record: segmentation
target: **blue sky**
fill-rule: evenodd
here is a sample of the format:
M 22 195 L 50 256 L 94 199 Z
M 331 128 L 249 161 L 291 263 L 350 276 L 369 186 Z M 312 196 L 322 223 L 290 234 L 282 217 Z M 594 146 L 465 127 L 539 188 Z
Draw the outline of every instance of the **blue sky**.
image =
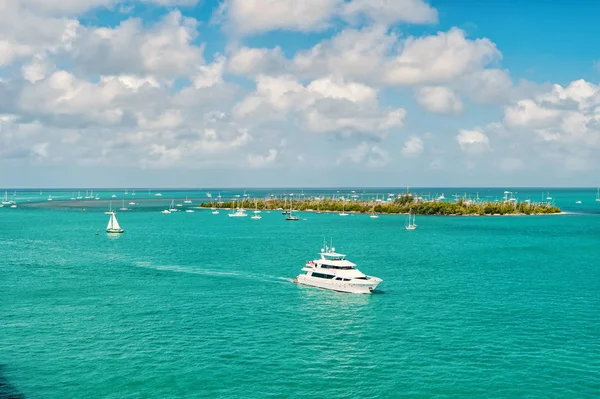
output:
M 595 21 L 600 5 L 590 1 L 519 1 L 327 0 L 202 0 L 88 0 L 0 0 L 0 145 L 0 167 L 6 172 L 0 178 L 0 187 L 162 186 L 166 187 L 233 186 L 594 186 L 598 185 L 600 137 L 599 30 Z

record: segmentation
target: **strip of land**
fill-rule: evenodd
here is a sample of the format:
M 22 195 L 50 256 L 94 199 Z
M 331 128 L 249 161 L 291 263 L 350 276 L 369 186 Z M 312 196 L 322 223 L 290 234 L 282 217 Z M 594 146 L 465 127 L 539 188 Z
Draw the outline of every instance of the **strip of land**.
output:
M 249 199 L 215 203 L 203 203 L 199 207 L 232 208 L 240 207 L 248 209 L 271 210 L 282 209 L 304 211 L 337 212 L 342 212 L 388 214 L 402 214 L 411 213 L 421 215 L 446 215 L 450 216 L 471 215 L 532 215 L 561 213 L 560 207 L 547 203 L 542 203 L 507 201 L 494 202 L 488 201 L 472 201 L 460 199 L 456 202 L 436 201 L 427 201 L 419 200 L 409 195 L 397 196 L 394 201 L 386 202 L 316 198 L 295 200 L 291 201 L 278 199 L 255 200 Z

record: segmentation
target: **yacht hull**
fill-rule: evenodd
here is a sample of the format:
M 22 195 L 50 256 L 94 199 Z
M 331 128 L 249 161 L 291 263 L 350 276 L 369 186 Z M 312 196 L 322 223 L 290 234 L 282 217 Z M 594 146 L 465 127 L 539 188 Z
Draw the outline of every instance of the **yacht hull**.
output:
M 321 278 L 312 277 L 301 274 L 295 280 L 296 283 L 308 286 L 336 291 L 340 292 L 360 294 L 371 294 L 381 282 L 380 278 L 372 277 L 364 282 L 346 282 L 330 280 L 326 280 Z

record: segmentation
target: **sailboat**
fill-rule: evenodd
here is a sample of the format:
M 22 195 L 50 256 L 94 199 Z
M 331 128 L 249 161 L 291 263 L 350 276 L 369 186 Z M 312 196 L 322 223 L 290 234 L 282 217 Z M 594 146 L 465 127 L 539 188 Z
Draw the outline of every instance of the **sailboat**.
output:
M 192 202 L 192 200 L 189 200 L 187 196 L 186 195 L 186 200 L 185 198 L 184 203 L 189 204 L 193 203 Z
M 405 225 L 405 229 L 408 230 L 414 230 L 417 228 L 416 221 L 416 215 L 412 215 L 411 214 L 410 209 L 409 211 L 407 224 Z
M 171 212 L 177 212 L 178 210 L 174 205 L 174 200 L 172 200 L 170 205 L 169 210 Z
M 300 218 L 298 216 L 294 216 L 293 213 L 293 201 L 291 201 L 290 206 L 290 208 L 289 213 L 285 219 L 285 220 L 290 221 L 298 221 Z
M 167 214 L 172 212 L 170 211 L 175 211 L 178 209 L 173 208 L 173 204 L 174 200 L 172 201 L 171 202 L 171 206 L 170 204 L 169 209 L 163 209 L 163 210 L 159 212 L 162 213 Z
M 551 197 L 549 191 L 548 193 L 548 197 L 547 195 L 546 200 L 551 200 L 554 198 Z
M 375 205 L 373 205 L 371 211 L 370 218 L 375 219 L 379 217 L 374 211 Z
M 109 211 L 105 212 L 106 215 L 111 215 L 115 213 L 112 209 L 112 201 L 110 201 L 109 204 Z
M 7 191 L 5 191 L 5 195 L 1 203 L 4 205 L 8 205 L 12 204 L 12 201 L 9 200 L 8 197 Z
M 84 198 L 81 196 L 81 192 L 79 191 L 77 196 L 76 199 L 79 199 L 77 200 Z
M 123 198 L 122 203 L 122 207 L 119 209 L 122 211 L 128 211 L 128 209 L 129 208 L 125 207 L 125 203 Z
M 291 213 L 287 210 L 287 197 L 285 197 L 284 200 L 284 207 L 282 213 L 283 215 L 287 215 Z
M 343 209 L 341 213 L 339 213 L 339 216 L 348 216 L 349 214 L 345 212 L 345 200 L 341 203 L 343 203 Z
M 246 217 L 248 216 L 244 209 L 238 206 L 236 210 L 235 206 L 235 202 L 234 201 L 231 209 L 233 211 L 227 215 L 230 217 Z
M 109 233 L 123 233 L 124 231 L 120 226 L 117 220 L 116 215 L 113 211 L 110 215 L 110 218 L 107 227 L 106 232 Z
M 219 212 L 216 207 L 213 201 L 213 206 L 211 208 L 213 216 L 214 215 L 220 214 L 219 213 Z
M 135 190 L 132 190 L 132 194 L 130 195 L 135 196 Z
M 320 210 L 320 199 L 318 203 L 317 201 L 317 209 L 316 213 L 318 214 L 321 214 L 322 212 Z
M 48 196 L 48 201 L 52 201 L 53 200 L 51 195 Z
M 600 202 L 600 186 L 597 191 L 596 202 Z
M 255 199 L 255 207 L 254 214 L 255 215 L 251 216 L 251 219 L 258 220 L 263 218 L 260 215 L 261 211 L 257 209 L 257 202 Z

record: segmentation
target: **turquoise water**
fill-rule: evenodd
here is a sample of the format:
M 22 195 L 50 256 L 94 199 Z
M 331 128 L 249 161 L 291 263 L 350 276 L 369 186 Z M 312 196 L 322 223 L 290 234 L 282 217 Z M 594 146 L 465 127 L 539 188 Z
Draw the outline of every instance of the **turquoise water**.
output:
M 62 209 L 60 202 L 43 208 L 0 209 L 0 398 L 21 395 L 26 398 L 292 398 L 463 397 L 468 396 L 549 398 L 593 398 L 600 390 L 600 203 L 595 203 L 595 190 L 552 190 L 551 195 L 561 207 L 577 214 L 522 217 L 417 217 L 418 231 L 404 231 L 404 216 L 384 215 L 374 221 L 365 215 L 301 214 L 301 222 L 287 223 L 278 212 L 262 213 L 264 219 L 233 218 L 204 211 L 166 215 L 153 211 L 122 212 L 117 215 L 126 233 L 113 239 L 102 232 L 109 218 L 99 210 Z M 343 294 L 296 286 L 292 281 L 306 260 L 316 257 L 324 237 L 333 237 L 335 247 L 367 273 L 383 278 L 379 292 L 369 296 Z M 22 192 L 18 196 L 34 202 L 39 193 Z M 538 188 L 530 196 L 542 196 Z

